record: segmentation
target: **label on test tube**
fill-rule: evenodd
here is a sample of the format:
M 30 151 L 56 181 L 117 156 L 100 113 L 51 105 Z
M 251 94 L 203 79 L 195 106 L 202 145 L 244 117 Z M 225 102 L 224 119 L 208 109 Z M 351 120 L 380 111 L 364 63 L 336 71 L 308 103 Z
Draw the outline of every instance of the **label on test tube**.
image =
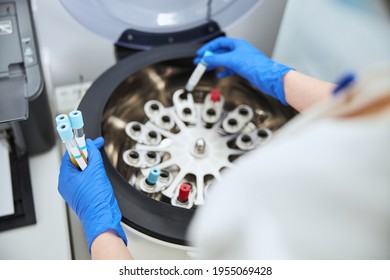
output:
M 82 137 L 75 137 L 75 140 L 77 144 L 78 145 L 80 150 L 87 159 L 88 157 L 88 153 L 86 145 L 85 136 L 84 134 Z
M 73 147 L 71 148 L 70 148 L 72 155 L 76 161 L 81 170 L 84 170 L 87 166 L 87 165 L 80 152 L 78 148 L 79 147 Z
M 88 156 L 85 140 L 85 135 L 83 129 L 84 124 L 82 115 L 82 111 L 76 110 L 69 113 L 69 117 L 72 129 L 73 129 L 75 140 L 81 151 L 85 157 L 86 159 Z
M 68 153 L 70 153 L 71 160 L 73 164 L 77 163 L 78 167 L 82 170 L 84 170 L 85 169 L 87 165 L 87 161 L 81 154 L 77 144 L 74 139 L 73 140 L 74 135 L 72 131 L 70 123 L 65 122 L 57 125 L 57 130 L 61 139 L 64 143 L 66 146 Z

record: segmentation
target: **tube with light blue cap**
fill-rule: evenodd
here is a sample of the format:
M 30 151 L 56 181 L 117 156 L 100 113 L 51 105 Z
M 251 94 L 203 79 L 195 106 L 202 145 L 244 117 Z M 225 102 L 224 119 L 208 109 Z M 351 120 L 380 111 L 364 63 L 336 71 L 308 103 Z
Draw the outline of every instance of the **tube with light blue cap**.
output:
M 58 115 L 55 119 L 56 123 L 56 125 L 60 125 L 59 124 L 64 122 L 66 123 L 70 123 L 69 118 L 66 114 L 62 114 Z
M 62 114 L 58 115 L 55 119 L 56 125 L 57 126 L 63 123 L 68 123 L 70 126 L 70 121 L 68 115 L 64 114 Z
M 147 179 L 146 178 L 146 182 L 147 184 L 152 186 L 155 185 L 160 175 L 160 171 L 161 172 L 159 168 L 152 168 L 150 171 L 150 172 Z
M 78 144 L 79 148 L 85 157 L 88 158 L 88 152 L 86 146 L 85 134 L 83 128 L 84 124 L 82 115 L 81 111 L 77 110 L 70 112 L 69 115 L 71 126 L 72 127 L 76 142 Z
M 70 121 L 68 115 L 64 114 L 62 114 L 58 115 L 55 119 L 56 125 L 57 126 L 62 123 L 68 123 L 70 126 Z
M 202 58 L 196 67 L 189 79 L 185 87 L 185 90 L 188 92 L 192 92 L 200 80 L 207 68 L 207 64 L 204 60 L 203 58 L 209 56 L 213 55 L 213 52 L 209 51 L 205 51 L 205 52 Z
M 74 136 L 70 124 L 66 122 L 62 122 L 57 125 L 57 131 L 61 139 L 64 143 L 67 149 L 69 155 L 73 164 L 77 167 L 83 170 L 87 167 L 87 159 L 82 155 L 76 142 L 74 138 L 73 139 Z

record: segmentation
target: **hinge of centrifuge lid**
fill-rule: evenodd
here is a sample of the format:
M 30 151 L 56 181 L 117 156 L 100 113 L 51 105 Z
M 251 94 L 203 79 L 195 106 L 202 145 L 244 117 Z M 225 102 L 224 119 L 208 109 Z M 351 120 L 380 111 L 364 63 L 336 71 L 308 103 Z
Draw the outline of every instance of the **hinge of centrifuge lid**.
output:
M 129 29 L 123 32 L 116 44 L 118 46 L 132 49 L 141 50 L 146 50 L 150 49 L 154 47 L 172 44 L 190 42 L 199 44 L 204 43 L 216 37 L 224 35 L 219 26 L 215 21 L 209 21 L 204 24 L 191 29 L 186 30 L 177 32 L 169 33 L 151 33 L 145 32 Z

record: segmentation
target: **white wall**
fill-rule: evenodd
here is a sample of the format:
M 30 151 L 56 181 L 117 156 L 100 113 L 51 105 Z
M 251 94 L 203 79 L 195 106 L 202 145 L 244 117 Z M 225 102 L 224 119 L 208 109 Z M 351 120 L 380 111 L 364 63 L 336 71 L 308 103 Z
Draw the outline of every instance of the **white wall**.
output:
M 383 7 L 378 11 L 365 11 L 361 8 L 352 6 L 337 0 L 289 0 L 286 9 L 274 54 L 275 59 L 307 74 L 329 81 L 336 81 L 344 73 L 352 70 L 358 73 L 381 61 L 390 60 L 390 20 L 383 15 Z M 367 5 L 377 5 L 379 1 L 364 0 Z
M 247 18 L 244 19 L 235 26 L 228 30 L 227 31 L 227 35 L 233 37 L 246 39 L 268 56 L 271 56 L 273 51 L 276 40 L 287 0 L 264 0 L 262 4 Z
M 112 44 L 104 39 L 98 36 L 86 29 L 73 19 L 62 6 L 58 0 L 33 0 L 34 19 L 40 46 L 42 58 L 49 61 L 51 79 L 54 86 L 77 83 L 81 74 L 85 81 L 90 81 L 95 79 L 105 70 L 114 64 L 114 54 Z

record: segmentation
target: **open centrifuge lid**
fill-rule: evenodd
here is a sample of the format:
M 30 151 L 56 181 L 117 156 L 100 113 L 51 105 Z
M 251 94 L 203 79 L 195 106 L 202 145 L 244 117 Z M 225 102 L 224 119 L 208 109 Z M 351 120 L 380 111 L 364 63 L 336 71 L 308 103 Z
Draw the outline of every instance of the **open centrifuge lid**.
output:
M 146 49 L 152 46 L 188 41 L 200 41 L 203 33 L 197 29 L 201 26 L 206 26 L 208 33 L 213 31 L 213 26 L 207 26 L 208 23 L 213 22 L 218 24 L 220 29 L 225 29 L 238 20 L 244 17 L 256 8 L 263 1 L 261 0 L 168 0 L 75 0 L 60 0 L 64 6 L 73 17 L 83 25 L 92 31 L 108 39 L 114 43 L 127 47 Z M 187 37 L 182 35 L 186 33 Z

